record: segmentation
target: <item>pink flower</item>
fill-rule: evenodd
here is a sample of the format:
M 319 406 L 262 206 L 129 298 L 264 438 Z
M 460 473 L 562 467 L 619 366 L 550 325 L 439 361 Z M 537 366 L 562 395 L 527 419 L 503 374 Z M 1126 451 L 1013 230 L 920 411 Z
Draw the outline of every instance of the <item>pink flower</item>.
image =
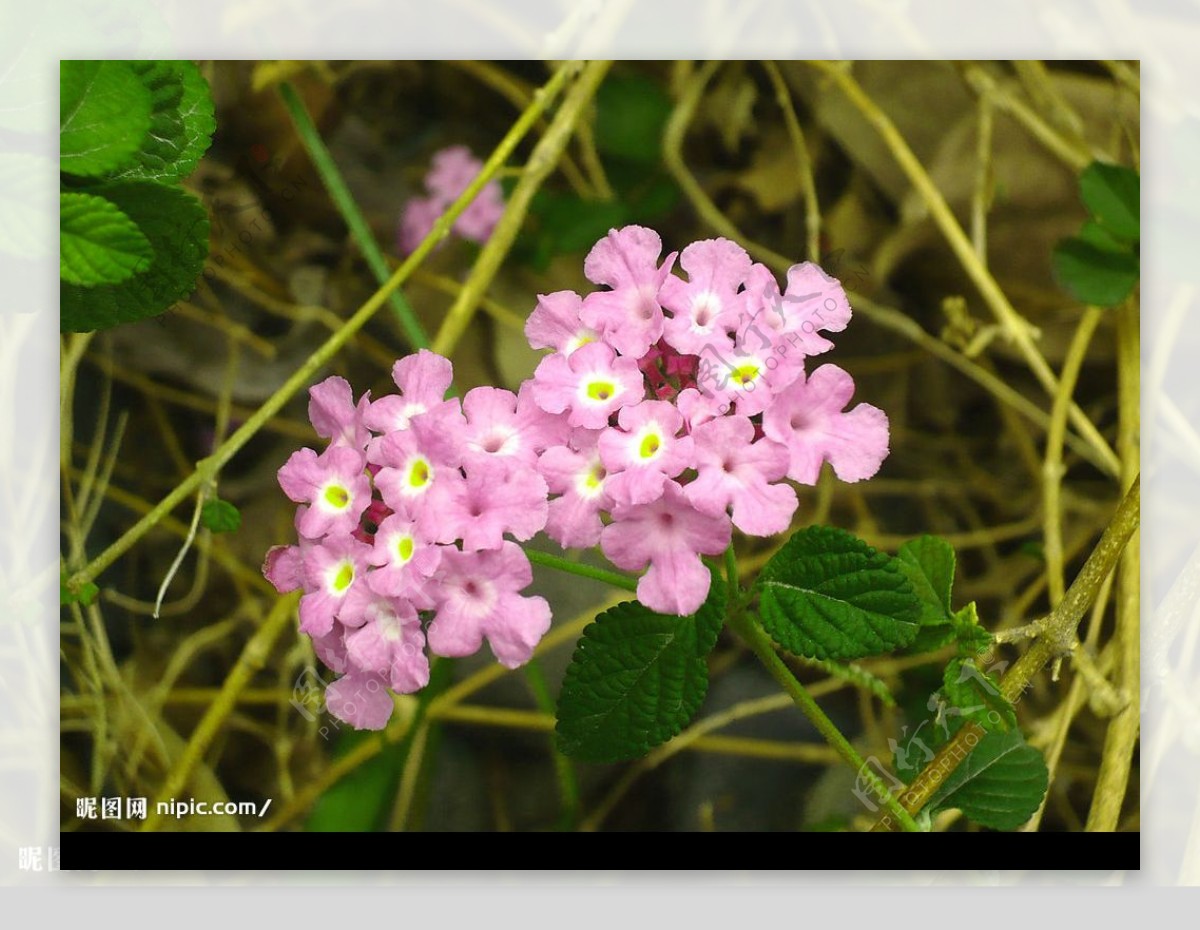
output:
M 754 442 L 754 426 L 747 417 L 735 416 L 712 420 L 693 429 L 697 477 L 683 489 L 688 500 L 699 512 L 714 515 L 723 514 L 731 504 L 733 524 L 744 533 L 755 536 L 769 536 L 785 531 L 799 503 L 794 489 L 785 484 L 772 484 L 786 476 L 790 455 L 785 447 L 764 438 Z
M 733 349 L 728 332 L 736 329 L 741 308 L 737 293 L 751 267 L 751 260 L 745 250 L 729 240 L 722 238 L 695 242 L 683 249 L 679 262 L 689 276 L 689 282 L 685 283 L 672 275 L 667 278 L 661 293 L 662 305 L 674 314 L 665 324 L 665 340 L 682 354 L 698 355 L 707 346 Z
M 327 538 L 319 545 L 312 546 L 304 555 L 305 593 L 301 598 L 299 608 L 300 630 L 314 636 L 322 636 L 329 633 L 340 610 L 353 589 L 366 590 L 367 557 L 371 549 L 367 545 L 347 535 Z
M 597 429 L 607 426 L 609 418 L 622 407 L 642 400 L 644 389 L 642 376 L 635 360 L 628 358 L 619 358 L 611 347 L 603 343 L 591 343 L 580 348 L 569 357 L 558 353 L 545 357 L 535 370 L 532 397 L 543 410 L 556 414 L 567 412 L 570 426 Z
M 414 520 L 421 534 L 427 539 L 439 539 L 444 530 L 442 514 L 453 499 L 462 478 L 455 461 L 448 462 L 429 442 L 422 442 L 422 429 L 390 432 L 370 447 L 372 463 L 381 466 L 375 476 L 375 483 L 387 505 L 395 512 Z
M 608 286 L 611 290 L 591 293 L 583 301 L 581 319 L 586 325 L 603 334 L 604 339 L 622 354 L 636 358 L 641 357 L 663 335 L 664 315 L 658 299 L 659 291 L 669 274 L 675 258 L 674 252 L 660 266 L 657 261 L 662 249 L 661 238 L 652 230 L 637 225 L 613 230 L 595 245 L 586 258 L 584 268 L 586 277 L 594 283 Z
M 378 675 L 356 672 L 345 675 L 333 682 L 327 687 L 325 696 L 326 706 L 334 716 L 358 729 L 381 730 L 386 726 L 394 708 L 394 701 L 387 688 L 387 681 Z
M 800 340 L 800 351 L 807 356 L 821 354 L 833 348 L 833 343 L 818 333 L 844 331 L 851 317 L 851 309 L 842 284 L 811 261 L 791 266 L 787 275 L 787 291 L 776 306 L 779 331 L 797 335 Z
M 582 298 L 574 291 L 564 290 L 545 295 L 538 295 L 538 300 L 525 325 L 525 333 L 531 348 L 550 348 L 568 356 L 581 346 L 599 339 L 599 333 L 582 323 L 580 316 L 582 308 Z
M 531 465 L 535 463 L 539 453 L 550 446 L 565 442 L 570 429 L 564 416 L 546 413 L 533 401 L 531 381 L 521 384 L 520 395 L 494 387 L 478 387 L 467 393 L 463 400 L 466 427 L 463 439 L 464 459 L 468 460 L 477 457 L 509 459 Z
M 515 543 L 505 542 L 500 548 L 478 552 L 448 551 L 444 557 L 437 594 L 438 610 L 428 629 L 428 645 L 435 654 L 450 657 L 470 655 L 480 648 L 485 637 L 497 659 L 507 667 L 514 668 L 528 661 L 536 645 L 549 628 L 551 616 L 549 606 L 543 597 L 521 597 L 518 592 L 532 583 L 532 571 L 527 557 Z
M 425 686 L 429 679 L 429 663 L 424 653 L 425 639 L 418 616 L 413 608 L 405 602 L 376 596 L 362 624 L 344 636 L 349 666 L 361 673 L 373 673 L 388 681 L 392 689 L 398 693 L 411 693 Z
M 397 361 L 393 367 L 393 379 L 399 389 L 399 395 L 386 395 L 371 403 L 363 415 L 365 425 L 380 433 L 407 429 L 413 417 L 424 413 L 457 409 L 457 402 L 443 400 L 452 382 L 453 374 L 451 361 L 424 348 Z
M 772 401 L 772 397 L 803 374 L 803 355 L 795 349 L 788 351 L 786 335 L 772 334 L 754 343 L 744 339 L 738 342 L 731 353 L 723 355 L 715 351 L 702 353 L 697 378 L 697 386 L 702 393 L 719 400 L 726 411 L 733 405 L 739 415 L 749 416 L 763 411 Z
M 765 436 L 787 446 L 790 457 L 788 476 L 802 484 L 815 485 L 823 462 L 828 459 L 840 480 L 853 482 L 874 476 L 888 452 L 888 419 L 884 412 L 869 404 L 860 404 L 848 412 L 842 412 L 853 396 L 854 384 L 850 375 L 833 364 L 818 367 L 806 380 L 799 379 L 773 401 L 762 417 Z
M 366 463 L 362 453 L 346 446 L 330 446 L 319 456 L 311 449 L 303 448 L 293 453 L 278 473 L 278 482 L 290 500 L 311 505 L 298 521 L 300 534 L 310 539 L 317 539 L 327 534 L 349 534 L 357 528 L 362 514 L 371 501 L 370 483 L 365 472 Z
M 483 168 L 483 163 L 474 157 L 466 146 L 459 145 L 442 149 L 433 156 L 431 168 L 424 181 L 429 197 L 413 197 L 405 207 L 397 242 L 398 251 L 410 255 L 431 231 L 436 221 L 454 201 L 458 199 Z M 504 211 L 503 192 L 498 182 L 493 180 L 485 184 L 455 221 L 452 231 L 463 238 L 481 244 L 488 239 Z
M 393 514 L 382 521 L 375 535 L 373 547 L 367 561 L 375 568 L 366 576 L 371 590 L 381 595 L 406 598 L 420 609 L 429 609 L 433 605 L 424 587 L 433 576 L 440 562 L 442 549 L 421 532 L 413 521 L 400 514 Z
M 649 564 L 649 570 L 638 580 L 637 599 L 647 607 L 660 613 L 689 615 L 697 611 L 707 597 L 711 578 L 701 559 L 700 554 L 715 555 L 723 553 L 731 541 L 731 525 L 728 517 L 703 514 L 692 507 L 677 484 L 671 480 L 664 486 L 664 495 L 654 503 L 619 508 L 613 512 L 614 522 L 603 529 L 600 546 L 607 558 L 621 569 L 638 570 Z
M 600 458 L 597 431 L 577 430 L 572 438 L 572 447 L 556 446 L 546 450 L 538 459 L 538 469 L 547 482 L 550 492 L 562 495 L 549 502 L 546 533 L 564 548 L 591 548 L 599 543 L 603 526 L 599 512 L 611 509 L 612 502 L 606 491 L 606 472 Z
M 676 399 L 676 404 L 683 417 L 690 431 L 694 431 L 696 427 L 728 412 L 729 404 L 713 393 L 703 393 L 696 388 L 690 387 L 680 391 Z
M 690 438 L 676 436 L 683 425 L 683 418 L 674 405 L 663 401 L 644 401 L 636 406 L 622 408 L 618 417 L 620 429 L 605 429 L 599 437 L 600 456 L 608 475 L 606 490 L 617 504 L 643 504 L 652 502 L 661 496 L 666 481 L 677 476 L 692 465 L 692 442 Z
M 356 406 L 350 385 L 344 378 L 332 376 L 310 388 L 309 419 L 318 435 L 331 441 L 331 445 L 344 445 L 362 451 L 372 436 L 363 422 L 363 416 L 370 403 L 370 392 L 365 392 Z
M 438 510 L 438 526 L 436 538 L 442 543 L 462 539 L 464 551 L 500 548 L 503 543 L 503 534 L 510 533 L 519 540 L 528 540 L 545 526 L 547 515 L 547 486 L 545 480 L 529 465 L 492 458 L 477 458 L 466 466 L 466 481 L 457 483 L 454 495 Z
M 397 252 L 401 255 L 409 255 L 416 250 L 432 230 L 437 220 L 445 210 L 445 204 L 433 197 L 413 197 L 405 205 L 397 232 L 396 243 Z

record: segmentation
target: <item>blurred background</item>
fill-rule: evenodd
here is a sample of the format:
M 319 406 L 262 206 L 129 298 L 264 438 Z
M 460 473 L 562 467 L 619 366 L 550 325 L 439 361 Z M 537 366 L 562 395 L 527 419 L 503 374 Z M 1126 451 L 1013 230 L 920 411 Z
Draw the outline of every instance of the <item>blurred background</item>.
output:
M 842 526 L 887 552 L 924 532 L 945 536 L 959 553 L 954 607 L 976 599 L 983 625 L 994 632 L 1024 625 L 1049 610 L 1046 533 L 1060 540 L 1068 585 L 1107 523 L 1137 454 L 1137 384 L 1117 376 L 1138 326 L 1135 300 L 1101 316 L 1090 340 L 1078 336 L 1086 309 L 1054 280 L 1050 256 L 1086 219 L 1077 177 L 1095 159 L 1138 167 L 1139 98 L 1136 62 L 665 62 L 613 63 L 532 201 L 495 274 L 480 269 L 480 246 L 453 237 L 425 260 L 403 289 L 428 333 L 437 334 L 466 286 L 470 323 L 447 339 L 459 392 L 487 383 L 515 390 L 538 363 L 521 330 L 539 292 L 587 289 L 582 256 L 611 226 L 651 225 L 671 252 L 697 239 L 728 235 L 782 276 L 791 263 L 813 259 L 845 282 L 856 317 L 826 358 L 855 376 L 856 400 L 883 408 L 891 420 L 891 454 L 874 480 L 847 486 L 826 471 L 816 489 L 803 489 L 796 523 Z M 187 532 L 192 510 L 181 506 L 102 575 L 98 600 L 62 612 L 62 829 L 136 829 L 136 822 L 80 820 L 76 797 L 155 797 L 179 765 L 191 766 L 187 797 L 273 803 L 267 818 L 193 817 L 161 824 L 177 830 L 844 830 L 871 824 L 850 772 L 734 638 L 724 635 L 711 660 L 711 691 L 690 732 L 641 761 L 608 767 L 569 762 L 556 754 L 547 710 L 582 625 L 613 599 L 601 585 L 537 570 L 534 590 L 550 600 L 556 620 L 533 677 L 500 669 L 487 654 L 440 665 L 438 713 L 418 719 L 416 696 L 405 698 L 384 735 L 354 733 L 323 711 L 318 686 L 330 677 L 292 624 L 269 624 L 281 601 L 259 572 L 268 547 L 293 541 L 293 509 L 274 477 L 295 447 L 317 444 L 301 392 L 220 471 L 219 494 L 242 511 L 240 530 L 219 536 L 202 529 L 171 585 L 159 620 L 149 612 Z M 194 294 L 160 317 L 95 335 L 76 374 L 67 482 L 103 488 L 86 528 L 86 554 L 93 558 L 193 470 L 379 288 L 313 163 L 279 92 L 283 81 L 296 90 L 392 269 L 399 264 L 398 221 L 440 148 L 463 144 L 485 160 L 552 72 L 540 62 L 203 62 L 217 108 L 213 145 L 185 185 L 205 202 L 212 226 L 208 264 Z M 1081 830 L 1087 818 L 1112 707 L 1068 662 L 1056 680 L 1042 673 L 1017 707 L 1023 730 L 1050 763 L 1053 781 L 1036 830 Z M 797 662 L 793 667 L 863 754 L 889 764 L 895 743 L 926 721 L 947 654 L 866 660 L 855 677 Z M 400 322 L 385 306 L 313 380 L 340 373 L 361 393 L 391 391 L 391 363 L 410 349 Z M 1098 436 L 1068 428 L 1059 461 L 1047 451 L 1053 404 L 1029 348 L 1058 374 L 1074 343 L 1081 358 L 1073 398 Z M 1100 676 L 1112 677 L 1117 594 L 1106 590 L 1080 631 Z M 232 676 L 242 682 L 196 760 L 186 746 Z M 507 195 L 555 118 L 541 118 L 500 175 Z M 737 540 L 746 573 L 763 564 L 780 540 Z M 1139 828 L 1136 763 L 1119 828 Z M 1046 467 L 1059 468 L 1057 515 L 1045 509 Z M 967 829 L 950 813 L 934 829 Z M 957 250 L 946 223 L 963 231 Z

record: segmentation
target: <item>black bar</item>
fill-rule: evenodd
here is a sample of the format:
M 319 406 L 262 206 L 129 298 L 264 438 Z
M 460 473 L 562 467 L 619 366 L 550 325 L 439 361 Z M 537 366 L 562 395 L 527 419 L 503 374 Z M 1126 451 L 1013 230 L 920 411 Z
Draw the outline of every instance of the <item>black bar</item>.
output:
M 904 834 L 814 833 L 796 835 L 789 843 L 804 844 L 804 861 L 819 860 L 823 870 L 917 870 L 1062 869 L 1068 863 L 1071 870 L 1137 870 L 1140 866 L 1140 833 L 1002 833 L 985 831 L 930 834 L 919 837 Z M 353 858 L 331 855 L 331 850 L 352 848 L 360 834 L 299 833 L 72 832 L 60 834 L 62 870 L 212 870 L 232 849 L 264 870 L 329 870 L 331 862 Z M 518 844 L 525 850 L 520 861 L 530 864 L 590 866 L 609 868 L 620 865 L 620 846 L 609 846 L 601 834 L 539 834 L 527 848 L 517 833 L 473 833 L 469 842 L 460 845 L 455 868 L 494 869 L 497 863 L 509 861 Z M 652 840 L 656 860 L 683 868 L 707 867 L 726 862 L 745 868 L 777 869 L 780 864 L 778 843 L 765 848 L 758 833 L 655 833 Z M 401 868 L 413 863 L 407 856 Z M 362 863 L 348 870 L 361 871 Z

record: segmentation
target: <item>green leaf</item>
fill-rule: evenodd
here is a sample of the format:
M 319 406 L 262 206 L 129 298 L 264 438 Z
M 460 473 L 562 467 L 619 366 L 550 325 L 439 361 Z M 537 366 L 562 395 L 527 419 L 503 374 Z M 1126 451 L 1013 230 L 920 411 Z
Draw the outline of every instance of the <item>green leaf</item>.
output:
M 150 130 L 132 165 L 111 175 L 112 179 L 178 180 L 190 174 L 208 147 L 215 127 L 213 104 L 208 85 L 196 65 L 189 61 L 160 60 L 131 62 L 131 66 L 151 95 L 152 107 Z
M 61 573 L 60 578 L 60 605 L 64 606 L 74 603 L 80 603 L 85 606 L 89 606 L 99 594 L 99 587 L 91 582 L 86 582 L 81 588 L 78 594 L 71 592 L 68 586 L 66 573 Z
M 921 620 L 922 626 L 946 623 L 951 615 L 951 594 L 955 571 L 955 554 L 951 545 L 942 538 L 927 535 L 905 543 L 899 548 L 896 560 L 900 568 L 910 580 L 914 592 L 922 606 Z
M 629 218 L 625 204 L 619 201 L 596 202 L 586 201 L 574 194 L 541 190 L 535 196 L 530 211 L 532 231 L 523 238 L 523 255 L 535 269 L 545 271 L 552 259 L 558 255 L 589 249 L 611 229 L 625 225 Z
M 827 527 L 810 527 L 797 532 L 765 566 L 756 584 L 761 593 L 760 610 L 764 626 L 777 643 L 795 654 L 820 659 L 851 660 L 881 653 L 910 644 L 916 636 L 922 606 L 905 574 L 892 559 L 847 532 Z
M 1109 251 L 1079 237 L 1071 237 L 1058 242 L 1052 257 L 1052 266 L 1055 279 L 1065 290 L 1082 303 L 1102 307 L 1115 307 L 1128 296 L 1139 278 L 1140 266 L 1138 257 L 1135 253 Z
M 227 501 L 219 499 L 212 499 L 205 502 L 201 511 L 201 523 L 210 530 L 217 533 L 226 533 L 235 532 L 241 527 L 241 514 L 237 507 Z
M 138 268 L 147 266 L 154 255 L 150 243 L 130 218 L 108 200 L 91 194 L 62 192 L 60 196 L 60 275 L 62 279 L 83 286 L 120 282 L 132 276 Z
M 129 63 L 118 61 L 61 61 L 60 66 L 60 166 L 62 171 L 81 176 L 96 176 L 118 168 L 131 161 L 150 129 L 151 96 Z
M 975 602 L 971 602 L 953 615 L 951 621 L 952 627 L 959 644 L 960 654 L 969 657 L 977 655 L 987 649 L 993 642 L 994 638 L 992 634 L 980 625 Z
M 640 75 L 620 75 L 611 77 L 602 84 L 596 95 L 596 110 L 595 133 L 597 147 L 601 153 L 625 159 L 638 164 L 649 166 L 660 162 L 663 130 L 672 109 L 671 101 L 658 83 Z
M 1015 830 L 1027 821 L 1037 810 L 1047 789 L 1049 779 L 1047 766 L 1040 752 L 1027 744 L 1019 730 L 1014 729 L 1007 732 L 994 732 L 986 734 L 963 761 L 932 796 L 927 807 L 931 810 L 958 808 L 970 819 L 986 827 L 998 830 Z
M 624 602 L 604 612 L 585 628 L 566 672 L 558 702 L 557 736 L 561 752 L 586 762 L 612 762 L 637 758 L 679 733 L 690 721 L 702 703 L 708 687 L 707 653 L 711 650 L 723 621 L 724 588 L 715 572 L 709 599 L 694 616 L 680 617 L 654 613 L 637 602 Z
M 949 662 L 944 672 L 942 695 L 944 700 L 939 706 L 939 713 L 948 716 L 955 725 L 950 728 L 953 733 L 962 723 L 969 720 L 978 724 L 986 730 L 1009 730 L 1017 727 L 1016 713 L 1012 705 L 1001 693 L 998 682 L 991 676 L 978 668 L 971 658 L 957 657 Z
M 1140 178 L 1138 173 L 1127 167 L 1096 162 L 1092 162 L 1080 175 L 1080 191 L 1083 202 L 1096 221 L 1114 236 L 1126 242 L 1134 242 L 1140 238 Z
M 120 283 L 84 288 L 64 282 L 61 288 L 61 328 L 64 332 L 102 329 L 156 315 L 193 291 L 207 255 L 209 224 L 206 211 L 199 201 L 181 189 L 147 181 L 129 181 L 104 185 L 91 190 L 110 200 L 135 223 L 148 240 L 153 250 L 153 258 L 147 267 Z

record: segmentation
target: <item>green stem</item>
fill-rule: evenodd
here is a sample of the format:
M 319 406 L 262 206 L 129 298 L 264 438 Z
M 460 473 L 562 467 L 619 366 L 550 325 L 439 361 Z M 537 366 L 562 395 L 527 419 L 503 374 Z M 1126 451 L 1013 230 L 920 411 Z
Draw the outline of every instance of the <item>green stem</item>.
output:
M 732 542 L 725 552 L 725 566 L 727 579 L 727 595 L 730 602 L 735 605 L 735 611 L 740 604 L 740 597 L 741 593 L 738 566 Z
M 601 568 L 597 568 L 543 552 L 527 548 L 526 554 L 532 563 L 603 582 L 633 592 L 637 590 L 637 579 Z
M 535 94 L 532 102 L 490 156 L 480 172 L 459 197 L 435 223 L 431 232 L 376 293 L 294 372 L 258 410 L 209 457 L 199 462 L 196 469 L 138 522 L 81 570 L 74 573 L 68 580 L 68 590 L 77 595 L 84 584 L 92 581 L 205 482 L 214 478 L 221 468 L 301 390 L 306 387 L 323 367 L 378 311 L 390 295 L 407 280 L 437 244 L 448 235 L 453 223 L 509 158 L 516 147 L 577 70 L 569 63 L 560 68 L 544 87 Z
M 379 284 L 385 284 L 390 276 L 388 265 L 365 218 L 361 212 L 300 97 L 289 83 L 283 82 L 279 87 L 279 91 L 297 132 L 326 188 Z M 389 297 L 389 302 L 412 349 L 429 348 L 430 341 L 413 310 L 399 290 L 394 290 Z
M 557 747 L 554 735 L 550 734 L 551 753 L 559 786 L 559 790 L 563 808 L 560 827 L 565 830 L 574 830 L 580 813 L 580 793 L 575 771 L 571 762 Z M 551 717 L 556 717 L 556 706 L 547 681 L 541 667 L 536 658 L 531 658 L 523 668 L 525 678 L 539 710 Z
M 729 625 L 746 643 L 760 660 L 772 676 L 782 687 L 830 745 L 869 785 L 884 805 L 907 830 L 920 833 L 920 828 L 909 813 L 881 780 L 873 773 L 864 760 L 797 679 L 776 652 L 773 642 L 751 614 L 735 610 L 729 618 Z

